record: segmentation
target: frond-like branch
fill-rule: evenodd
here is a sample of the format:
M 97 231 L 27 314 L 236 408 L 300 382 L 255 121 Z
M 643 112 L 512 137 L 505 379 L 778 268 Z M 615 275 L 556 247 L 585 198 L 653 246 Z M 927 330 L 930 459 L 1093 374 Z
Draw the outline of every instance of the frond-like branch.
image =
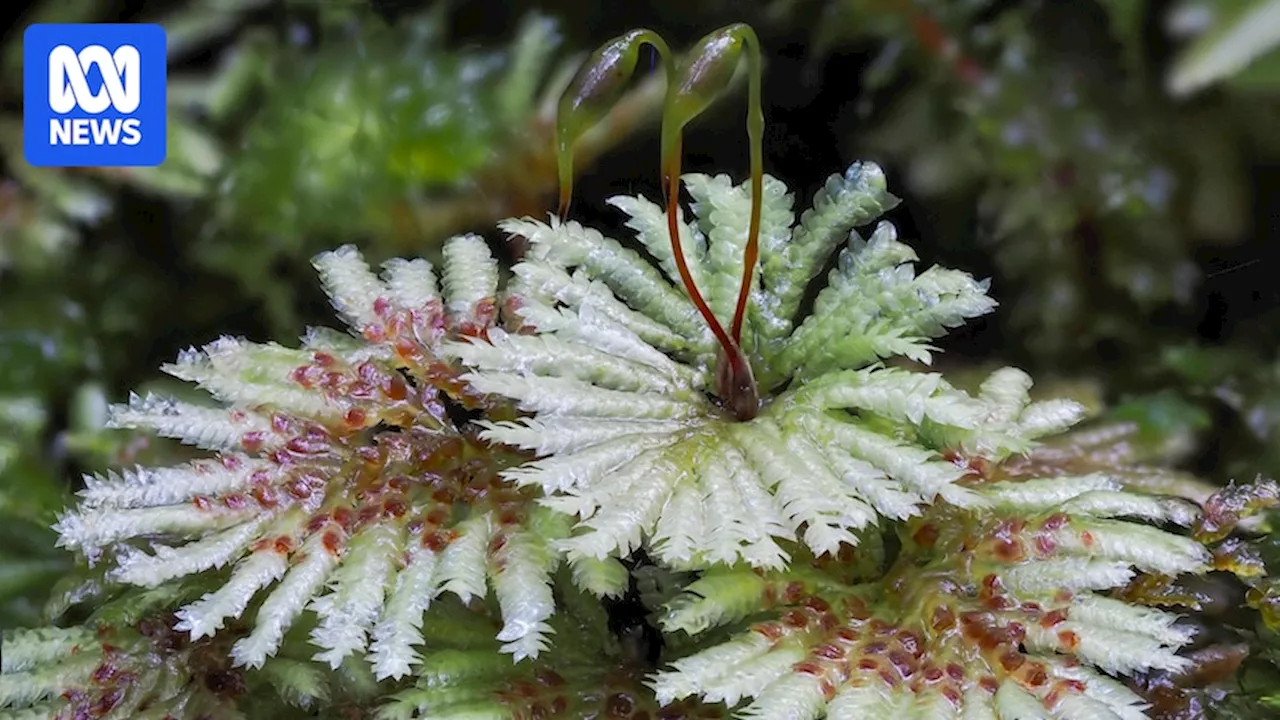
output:
M 516 659 L 538 654 L 547 644 L 547 619 L 554 613 L 548 580 L 562 559 L 553 544 L 570 533 L 570 518 L 535 503 L 536 490 L 515 488 L 497 474 L 523 456 L 485 445 L 450 421 L 443 403 L 475 401 L 458 382 L 459 370 L 438 352 L 443 341 L 489 333 L 497 312 L 497 266 L 481 238 L 466 235 L 448 242 L 443 282 L 426 261 L 391 261 L 379 278 L 351 246 L 323 255 L 314 261 L 326 289 L 353 335 L 313 330 L 298 349 L 228 338 L 183 354 L 169 371 L 210 391 L 223 407 L 202 406 L 155 397 L 135 398 L 114 412 L 115 425 L 146 428 L 222 453 L 174 467 L 126 470 L 87 478 L 79 506 L 63 515 L 56 526 L 60 544 L 95 559 L 112 558 L 111 579 L 152 588 L 182 577 L 228 568 L 227 582 L 177 610 L 177 628 L 196 640 L 214 635 L 255 607 L 253 624 L 230 651 L 237 665 L 261 668 L 305 611 L 317 615 L 311 634 L 319 659 L 335 669 L 351 657 L 368 656 L 377 678 L 404 676 L 417 661 L 424 611 L 444 591 L 467 599 L 493 591 L 503 611 L 502 643 Z M 609 563 L 595 562 L 574 569 L 601 594 L 616 594 L 624 580 Z
M 797 539 L 817 553 L 833 553 L 882 518 L 906 519 L 937 499 L 967 507 L 977 498 L 957 482 L 967 471 L 946 458 L 953 452 L 999 460 L 1078 420 L 1082 410 L 1075 403 L 1029 403 L 1027 375 L 1012 369 L 997 373 L 977 397 L 957 390 L 939 376 L 881 367 L 878 361 L 900 355 L 927 362 L 930 339 L 994 306 L 982 284 L 963 273 L 935 268 L 916 274 L 914 253 L 884 221 L 867 240 L 853 230 L 894 204 L 878 167 L 861 163 L 832 178 L 796 228 L 786 187 L 769 177 L 764 184 L 760 269 L 755 281 L 743 343 L 762 387 L 772 391 L 755 419 L 739 422 L 721 407 L 726 398 L 715 397 L 716 342 L 682 287 L 674 284 L 674 264 L 660 207 L 641 198 L 616 198 L 610 202 L 633 216 L 629 224 L 659 261 L 660 269 L 617 241 L 573 222 L 508 221 L 502 227 L 531 241 L 528 257 L 515 267 L 512 292 L 524 327 L 519 336 L 491 331 L 485 338 L 446 343 L 443 349 L 473 371 L 462 378 L 477 392 L 512 400 L 530 417 L 485 423 L 484 439 L 534 452 L 539 459 L 506 472 L 504 476 L 547 493 L 546 505 L 580 516 L 578 529 L 560 545 L 575 559 L 623 556 L 647 541 L 662 562 L 682 569 L 742 561 L 764 568 L 783 568 L 789 555 L 779 542 Z M 694 220 L 681 231 L 691 269 L 723 324 L 733 315 L 748 232 L 749 192 L 724 176 L 687 176 Z M 845 238 L 846 245 L 811 314 L 797 317 L 802 292 Z
M 1180 501 L 1127 493 L 1112 479 L 1096 476 L 1023 483 L 995 483 L 977 492 L 988 507 L 980 513 L 940 504 L 902 528 L 903 552 L 887 576 L 872 583 L 847 586 L 828 573 L 801 566 L 774 574 L 724 568 L 707 574 L 670 604 L 661 622 L 666 630 L 695 633 L 744 621 L 767 607 L 773 616 L 725 642 L 678 659 L 655 679 L 654 687 L 661 702 L 693 696 L 742 707 L 737 717 L 850 720 L 910 709 L 912 716 L 935 718 L 1000 718 L 1052 717 L 1073 720 L 1145 717 L 1143 700 L 1112 677 L 1155 669 L 1181 670 L 1190 662 L 1176 653 L 1193 635 L 1174 614 L 1109 598 L 1103 592 L 1126 585 L 1137 571 L 1168 575 L 1204 571 L 1209 557 L 1200 542 L 1134 520 L 1191 524 L 1195 511 Z
M 147 619 L 133 626 L 95 629 L 81 626 L 63 629 L 15 630 L 3 634 L 3 659 L 0 663 L 0 717 L 26 718 L 128 720 L 135 718 L 204 717 L 228 720 L 241 717 L 234 702 L 245 688 L 240 672 L 231 668 L 225 640 L 190 643 L 173 631 L 171 617 Z

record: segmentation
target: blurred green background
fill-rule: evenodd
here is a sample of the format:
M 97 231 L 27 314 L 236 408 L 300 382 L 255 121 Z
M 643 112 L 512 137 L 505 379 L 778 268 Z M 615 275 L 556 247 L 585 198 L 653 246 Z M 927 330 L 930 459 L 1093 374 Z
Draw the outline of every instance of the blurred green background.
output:
M 1280 3 L 1273 0 L 1006 2 L 971 0 L 779 0 L 772 2 L 358 2 L 354 0 L 224 0 L 111 3 L 103 0 L 54 0 L 33 6 L 5 33 L 0 59 L 0 627 L 35 623 L 50 588 L 70 567 L 47 528 L 84 474 L 173 454 L 173 448 L 104 427 L 107 406 L 160 382 L 157 367 L 182 349 L 227 334 L 291 342 L 309 325 L 330 322 L 308 259 L 323 249 L 354 241 L 371 260 L 436 253 L 444 237 L 463 231 L 483 232 L 507 260 L 521 251 L 491 229 L 503 216 L 548 213 L 554 203 L 553 111 L 557 94 L 586 52 L 632 26 L 652 26 L 680 48 L 719 25 L 742 20 L 757 28 L 766 52 L 766 168 L 805 197 L 855 158 L 884 164 L 894 192 L 906 198 L 894 218 L 925 259 L 992 277 L 999 313 L 951 336 L 941 367 L 952 371 L 1009 361 L 1098 407 L 1110 407 L 1188 469 L 1220 484 L 1280 470 L 1280 288 L 1275 245 L 1280 227 Z M 161 21 L 170 33 L 170 132 L 166 164 L 144 169 L 35 169 L 21 159 L 21 32 L 31 22 Z M 605 228 L 619 224 L 602 200 L 613 194 L 658 190 L 656 112 L 662 86 L 652 79 L 638 82 L 620 109 L 583 142 L 574 213 Z M 685 170 L 746 174 L 745 99 L 738 92 L 693 126 L 686 138 Z

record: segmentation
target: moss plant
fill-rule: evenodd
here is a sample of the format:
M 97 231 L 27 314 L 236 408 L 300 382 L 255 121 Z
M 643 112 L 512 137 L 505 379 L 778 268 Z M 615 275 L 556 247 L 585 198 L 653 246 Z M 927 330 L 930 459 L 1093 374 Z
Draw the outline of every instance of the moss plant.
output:
M 915 269 L 916 254 L 879 215 L 895 204 L 879 167 L 862 162 L 831 178 L 798 218 L 784 184 L 764 174 L 756 145 L 751 178 L 738 185 L 725 176 L 679 175 L 679 130 L 705 107 L 744 53 L 753 72 L 754 33 L 735 25 L 708 36 L 677 65 L 652 32 L 615 39 L 570 85 L 567 98 L 599 101 L 597 80 L 627 74 L 642 43 L 660 48 L 669 77 L 665 208 L 640 196 L 613 199 L 650 258 L 568 218 L 506 220 L 500 227 L 529 241 L 529 253 L 505 274 L 477 235 L 450 239 L 439 271 L 424 260 L 391 260 L 377 276 L 351 246 L 318 256 L 314 264 L 349 332 L 312 328 L 297 348 L 226 338 L 183 354 L 165 370 L 208 391 L 214 405 L 140 396 L 114 410 L 115 426 L 149 429 L 210 451 L 210 456 L 172 467 L 140 467 L 93 477 L 55 526 L 61 542 L 100 572 L 60 602 L 93 601 L 99 609 L 82 622 L 7 635 L 0 684 L 0 713 L 15 717 L 756 718 L 1140 718 L 1147 704 L 1124 680 L 1137 673 L 1186 669 L 1180 650 L 1193 636 L 1168 599 L 1117 593 L 1141 580 L 1207 572 L 1210 537 L 1183 532 L 1201 517 L 1195 502 L 1127 489 L 1125 473 L 1025 461 L 1040 441 L 1079 422 L 1083 409 L 1070 400 L 1029 401 L 1030 377 L 1015 368 L 996 370 L 971 394 L 935 374 L 886 365 L 899 356 L 927 363 L 946 329 L 994 309 L 985 284 L 956 269 Z M 633 603 L 644 557 L 671 572 L 649 596 L 665 646 L 644 646 L 612 626 L 604 609 Z M 677 198 L 683 187 L 695 200 L 685 213 Z M 753 114 L 747 126 L 754 146 L 761 136 Z M 568 144 L 583 125 L 562 124 Z

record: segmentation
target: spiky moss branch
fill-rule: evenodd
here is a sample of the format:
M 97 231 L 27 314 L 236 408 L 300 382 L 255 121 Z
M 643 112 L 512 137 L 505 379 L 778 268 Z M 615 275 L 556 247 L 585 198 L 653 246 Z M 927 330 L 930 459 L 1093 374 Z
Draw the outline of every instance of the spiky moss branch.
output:
M 693 695 L 734 706 L 749 698 L 739 717 L 839 720 L 900 714 L 923 718 L 1142 718 L 1142 699 L 1112 677 L 1149 669 L 1183 669 L 1189 662 L 1175 651 L 1190 639 L 1191 631 L 1176 624 L 1177 615 L 1108 598 L 1105 591 L 1123 586 L 1138 571 L 1169 575 L 1206 570 L 1207 554 L 1198 541 L 1123 517 L 1187 526 L 1196 518 L 1195 507 L 1181 500 L 1126 492 L 1112 478 L 1097 476 L 991 483 L 975 491 L 989 507 L 979 513 L 942 503 L 899 528 L 902 552 L 884 579 L 851 586 L 822 571 L 803 567 L 770 573 L 744 568 L 710 571 L 671 604 L 661 621 L 666 630 L 696 633 L 747 619 L 764 607 L 772 615 L 731 640 L 675 661 L 653 684 L 661 702 Z
M 1102 472 L 1122 482 L 1127 490 L 1180 497 L 1201 506 L 1221 488 L 1187 471 L 1171 468 L 1186 460 L 1201 417 L 1197 410 L 1171 395 L 1161 394 L 1137 399 L 1107 411 L 1104 415 L 1082 426 L 1045 440 L 1033 450 L 991 468 L 980 457 L 976 468 L 993 479 L 1023 479 L 1083 475 Z
M 1194 537 L 1208 547 L 1218 582 L 1232 576 L 1243 586 L 1244 604 L 1258 614 L 1240 613 L 1240 592 L 1233 582 L 1215 586 L 1164 575 L 1142 576 L 1116 596 L 1127 600 L 1192 610 L 1204 640 L 1185 655 L 1190 662 L 1184 670 L 1151 672 L 1135 679 L 1135 687 L 1152 704 L 1152 717 L 1197 716 L 1231 718 L 1273 717 L 1280 702 L 1275 690 L 1280 657 L 1273 651 L 1280 626 L 1280 583 L 1276 580 L 1275 538 L 1257 531 L 1266 530 L 1267 516 L 1280 502 L 1280 489 L 1274 481 L 1260 478 L 1251 483 L 1227 485 L 1202 502 L 1204 509 L 1194 527 Z M 1261 520 L 1262 528 L 1245 526 Z
M 465 607 L 453 600 L 443 601 L 434 606 L 425 634 L 432 653 L 419 670 L 414 686 L 394 694 L 377 712 L 377 720 L 405 720 L 418 717 L 439 720 L 569 718 L 593 718 L 687 720 L 724 718 L 724 709 L 691 700 L 660 707 L 644 684 L 640 663 L 610 631 L 602 607 L 566 582 L 557 584 L 557 614 L 551 621 L 557 640 L 553 647 L 534 661 L 516 664 L 504 661 L 491 637 L 498 622 L 481 607 Z
M 243 674 L 231 667 L 227 654 L 230 641 L 227 637 L 191 641 L 172 629 L 172 620 L 151 618 L 130 627 L 95 629 L 83 626 L 62 629 L 48 628 L 7 632 L 3 639 L 4 654 L 0 664 L 0 718 L 50 718 L 58 720 L 157 720 L 176 717 L 239 718 L 234 699 L 246 691 Z
M 531 241 L 528 257 L 514 268 L 518 313 L 537 334 L 490 333 L 485 340 L 444 345 L 474 371 L 464 378 L 476 390 L 513 399 L 534 417 L 486 424 L 486 439 L 534 451 L 541 460 L 507 471 L 504 476 L 554 495 L 545 504 L 580 516 L 579 532 L 563 543 L 571 558 L 601 559 L 629 553 L 648 535 L 657 558 L 672 567 L 691 568 L 742 560 L 759 567 L 782 568 L 789 556 L 776 541 L 796 538 L 819 554 L 835 552 L 882 516 L 903 520 L 937 499 L 968 507 L 981 499 L 956 482 L 965 471 L 942 458 L 939 451 L 961 449 L 998 459 L 1078 420 L 1080 406 L 1063 401 L 1027 404 L 1027 375 L 1013 369 L 995 373 L 976 396 L 958 391 L 937 375 L 881 367 L 876 361 L 900 355 L 927 363 L 931 338 L 995 307 L 983 284 L 964 273 L 935 267 L 917 275 L 912 264 L 917 256 L 885 221 L 866 239 L 855 231 L 895 203 L 877 166 L 856 163 L 843 175 L 834 175 L 793 228 L 792 198 L 780 181 L 765 178 L 759 268 L 753 282 L 743 342 L 765 401 L 757 418 L 738 423 L 713 395 L 717 346 L 686 293 L 674 284 L 674 264 L 661 208 L 642 198 L 615 198 L 641 242 L 659 261 L 660 269 L 623 245 L 575 222 L 508 221 L 502 227 Z M 721 176 L 690 175 L 683 179 L 692 196 L 695 222 L 680 229 L 693 274 L 723 324 L 734 314 L 750 210 L 748 189 Z M 841 244 L 838 264 L 807 315 L 799 315 L 805 290 Z
M 146 587 L 232 565 L 227 583 L 177 611 L 178 627 L 196 639 L 218 633 L 230 618 L 240 618 L 263 590 L 252 631 L 231 648 L 237 666 L 260 667 L 279 647 L 285 633 L 308 607 L 319 617 L 311 639 L 321 650 L 315 657 L 336 667 L 350 656 L 366 653 L 378 678 L 404 676 L 416 660 L 423 611 L 441 591 L 467 598 L 485 595 L 490 581 L 507 620 L 498 637 L 517 659 L 539 653 L 553 609 L 548 582 L 559 560 L 550 543 L 569 533 L 570 519 L 532 502 L 536 493 L 507 485 L 496 473 L 521 456 L 481 445 L 471 433 L 450 422 L 445 403 L 477 404 L 457 382 L 457 371 L 438 355 L 442 340 L 495 332 L 497 267 L 482 239 L 464 235 L 446 243 L 442 296 L 433 268 L 425 261 L 391 261 L 379 279 L 350 246 L 315 260 L 328 293 L 354 335 L 312 329 L 297 349 L 224 338 L 199 351 L 188 351 L 165 370 L 206 390 L 225 406 L 219 409 L 149 396 L 115 409 L 114 425 L 147 428 L 219 453 L 216 457 L 167 468 L 144 468 L 88 478 L 78 507 L 62 516 L 56 526 L 61 544 L 95 559 L 113 556 L 112 579 Z M 598 562 L 576 565 L 581 583 L 603 593 L 614 592 L 626 576 L 621 567 Z M 510 412 L 490 405 L 494 418 Z

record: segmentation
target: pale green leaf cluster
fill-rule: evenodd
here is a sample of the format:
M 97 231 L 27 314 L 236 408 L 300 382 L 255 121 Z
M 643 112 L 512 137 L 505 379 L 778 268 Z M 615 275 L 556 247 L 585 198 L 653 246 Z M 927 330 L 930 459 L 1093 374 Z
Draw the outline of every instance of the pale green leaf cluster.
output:
M 84 628 L 42 628 L 37 630 L 22 630 L 4 633 L 3 642 L 3 654 L 0 658 L 0 714 L 11 708 L 24 708 L 30 717 L 38 717 L 42 705 L 51 705 L 66 690 L 82 682 L 100 662 L 100 645 L 91 631 Z M 51 706 L 45 715 L 53 715 Z
M 1197 541 L 1141 522 L 1189 524 L 1197 514 L 1185 501 L 1126 492 L 1110 477 L 1096 475 L 992 484 L 978 491 L 988 507 L 980 513 L 943 507 L 933 509 L 904 532 L 904 552 L 886 578 L 858 586 L 843 585 L 827 574 L 801 567 L 764 576 L 746 569 L 721 569 L 706 574 L 669 605 L 661 620 L 664 629 L 696 634 L 756 617 L 762 608 L 777 603 L 770 615 L 783 619 L 759 623 L 728 641 L 677 660 L 653 682 L 660 702 L 692 696 L 741 706 L 738 717 L 849 720 L 871 717 L 1093 720 L 1145 718 L 1143 700 L 1114 677 L 1145 670 L 1183 671 L 1191 662 L 1176 653 L 1195 633 L 1171 613 L 1110 599 L 1105 591 L 1124 586 L 1137 571 L 1168 575 L 1206 571 L 1208 554 Z M 935 545 L 913 542 L 911 534 L 927 528 L 942 535 Z M 779 600 L 778 588 L 786 585 L 794 595 Z M 981 645 L 986 636 L 998 641 L 991 650 Z
M 766 177 L 759 270 L 755 276 L 743 342 L 767 400 L 758 418 L 740 423 L 724 415 L 712 388 L 717 349 L 713 338 L 683 288 L 673 283 L 674 265 L 662 208 L 642 198 L 614 198 L 643 246 L 658 260 L 658 267 L 620 242 L 573 222 L 508 221 L 502 227 L 531 241 L 528 257 L 514 268 L 513 294 L 522 318 L 537 334 L 488 333 L 487 339 L 446 345 L 472 372 L 464 378 L 480 392 L 511 398 L 532 417 L 486 424 L 486 439 L 534 451 L 541 459 L 506 472 L 508 478 L 548 493 L 545 504 L 581 518 L 576 534 L 561 544 L 572 559 L 624 556 L 644 543 L 665 564 L 683 569 L 743 561 L 758 567 L 781 568 L 789 557 L 780 542 L 798 540 L 819 554 L 860 543 L 859 534 L 883 518 L 905 519 L 939 498 L 966 507 L 979 499 L 956 482 L 966 471 L 939 455 L 945 449 L 997 457 L 1027 450 L 1035 438 L 1063 429 L 1080 418 L 1080 407 L 1069 402 L 1026 403 L 1027 375 L 1012 369 L 995 374 L 976 397 L 956 389 L 938 375 L 884 367 L 877 361 L 898 356 L 928 362 L 931 338 L 993 307 L 984 284 L 964 273 L 934 267 L 917 274 L 914 253 L 884 221 L 866 239 L 856 231 L 894 203 L 878 166 L 857 163 L 842 176 L 832 176 L 797 224 L 784 185 Z M 723 324 L 729 324 L 740 280 L 750 206 L 748 190 L 723 176 L 689 175 L 684 181 L 693 199 L 693 221 L 682 228 L 681 239 L 695 279 Z M 808 314 L 799 317 L 804 292 L 840 245 L 839 260 Z
M 62 629 L 47 628 L 6 632 L 3 637 L 3 657 L 0 661 L 0 717 L 4 720 L 26 720 L 94 717 L 103 720 L 160 720 L 177 717 L 203 717 L 212 720 L 230 720 L 243 717 L 232 703 L 210 691 L 201 679 L 194 678 L 199 662 L 194 661 L 190 649 L 179 646 L 164 647 L 131 630 L 103 635 L 85 626 Z
M 552 602 L 549 578 L 563 558 L 551 545 L 570 531 L 569 517 L 533 504 L 532 495 L 431 455 L 472 443 L 442 417 L 435 396 L 406 386 L 401 370 L 429 389 L 425 368 L 436 361 L 437 342 L 451 331 L 484 330 L 496 317 L 497 265 L 479 236 L 461 236 L 447 243 L 442 279 L 425 260 L 389 262 L 379 278 L 350 246 L 316 259 L 322 282 L 353 335 L 312 329 L 299 349 L 229 338 L 183 353 L 167 371 L 210 392 L 221 408 L 158 397 L 136 398 L 113 412 L 114 425 L 148 429 L 221 454 L 171 467 L 130 469 L 87 478 L 77 507 L 59 517 L 59 544 L 96 559 L 110 557 L 109 579 L 149 589 L 195 573 L 229 570 L 225 584 L 177 610 L 178 628 L 195 639 L 214 635 L 235 619 L 253 615 L 252 630 L 230 649 L 236 664 L 260 669 L 304 612 L 315 613 L 315 659 L 335 668 L 351 657 L 367 657 L 377 678 L 402 678 L 418 661 L 424 612 L 438 595 L 449 592 L 465 600 L 495 592 L 505 621 L 497 637 L 516 659 L 535 655 L 545 647 Z M 626 582 L 625 571 L 614 561 L 575 562 L 574 573 L 583 586 L 601 594 L 617 594 Z M 379 422 L 395 430 L 378 432 Z

